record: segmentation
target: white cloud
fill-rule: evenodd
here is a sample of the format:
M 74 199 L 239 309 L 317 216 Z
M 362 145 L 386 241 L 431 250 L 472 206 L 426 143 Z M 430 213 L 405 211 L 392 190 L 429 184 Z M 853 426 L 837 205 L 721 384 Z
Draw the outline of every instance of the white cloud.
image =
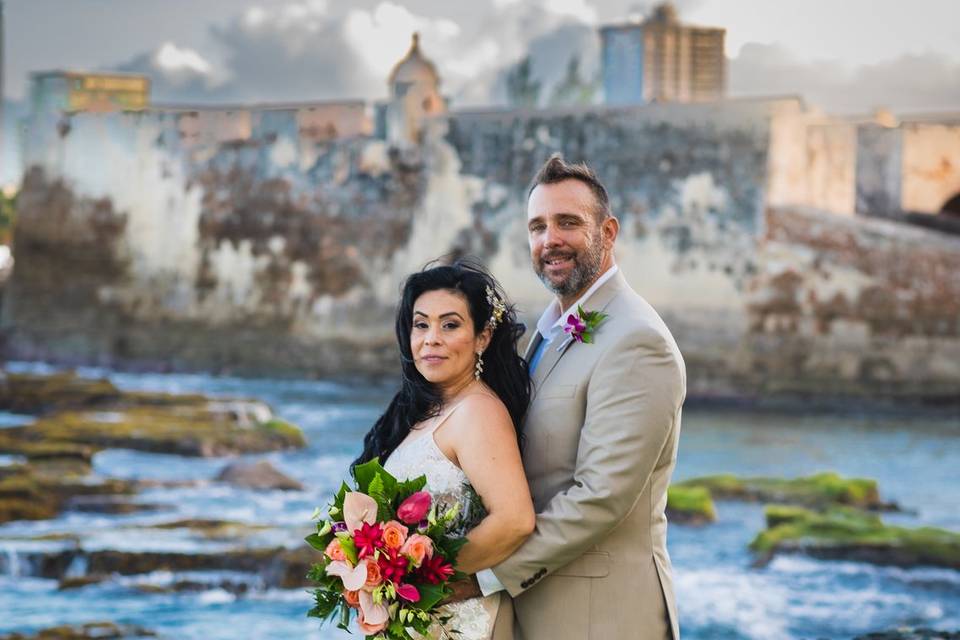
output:
M 381 75 L 384 79 L 409 46 L 413 32 L 420 32 L 422 42 L 427 43 L 437 51 L 442 51 L 452 44 L 461 33 L 461 27 L 451 20 L 443 18 L 429 18 L 416 15 L 401 5 L 388 1 L 379 3 L 372 11 L 352 10 L 345 16 L 344 35 L 356 55 L 362 59 L 373 73 Z
M 543 6 L 545 10 L 561 16 L 569 16 L 588 24 L 593 24 L 597 23 L 597 11 L 595 7 L 586 0 L 543 0 Z
M 153 60 L 158 70 L 169 73 L 188 72 L 203 75 L 207 75 L 212 72 L 213 66 L 197 52 L 188 48 L 182 48 L 171 42 L 166 42 L 155 52 Z

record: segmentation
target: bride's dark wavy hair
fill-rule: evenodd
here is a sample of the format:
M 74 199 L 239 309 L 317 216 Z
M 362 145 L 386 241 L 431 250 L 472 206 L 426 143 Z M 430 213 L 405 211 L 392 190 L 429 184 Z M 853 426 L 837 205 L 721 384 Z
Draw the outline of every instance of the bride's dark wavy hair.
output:
M 430 266 L 409 276 L 405 282 L 397 311 L 395 327 L 399 350 L 402 376 L 401 387 L 384 412 L 365 436 L 363 452 L 354 462 L 354 466 L 379 457 L 383 463 L 409 433 L 412 426 L 439 414 L 442 408 L 442 396 L 440 388 L 425 379 L 416 368 L 410 343 L 414 303 L 424 293 L 437 290 L 457 292 L 465 296 L 476 335 L 482 332 L 493 313 L 492 305 L 487 301 L 487 286 L 506 304 L 506 310 L 492 334 L 490 342 L 483 355 L 484 366 L 481 378 L 496 394 L 505 405 L 510 415 L 520 444 L 522 440 L 522 424 L 527 411 L 531 392 L 528 364 L 517 352 L 518 341 L 526 329 L 517 321 L 515 307 L 506 302 L 506 296 L 497 281 L 479 263 L 466 259 L 461 259 L 448 266 Z

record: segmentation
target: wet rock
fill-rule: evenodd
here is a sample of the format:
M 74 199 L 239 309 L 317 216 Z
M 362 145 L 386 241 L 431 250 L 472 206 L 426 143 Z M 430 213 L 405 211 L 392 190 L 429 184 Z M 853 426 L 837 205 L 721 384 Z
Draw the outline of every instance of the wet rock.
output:
M 960 631 L 952 631 L 937 630 L 926 628 L 903 628 L 894 630 L 875 632 L 870 633 L 856 637 L 854 640 L 960 640 Z
M 757 564 L 766 564 L 776 553 L 799 553 L 822 559 L 835 559 L 901 567 L 934 566 L 960 570 L 960 533 L 930 527 L 912 528 L 885 525 L 878 516 L 850 507 L 835 507 L 821 513 L 799 507 L 783 505 L 771 505 L 766 508 L 767 528 L 752 541 L 750 547 L 758 556 Z
M 79 625 L 66 625 L 48 628 L 34 633 L 15 633 L 0 636 L 0 640 L 122 640 L 136 638 L 157 637 L 156 633 L 143 628 L 131 625 L 123 625 L 110 622 L 91 622 Z
M 688 488 L 699 487 L 707 489 L 715 499 L 738 500 L 800 505 L 815 508 L 824 508 L 834 505 L 843 505 L 878 511 L 899 511 L 898 505 L 881 501 L 876 480 L 859 478 L 844 478 L 835 473 L 828 472 L 795 479 L 772 478 L 768 477 L 741 478 L 731 475 L 720 475 L 695 478 L 676 484 L 671 488 Z
M 58 585 L 58 590 L 63 591 L 81 588 L 94 584 L 98 584 L 109 579 L 109 576 L 103 575 L 86 575 L 84 576 L 63 578 Z
M 229 464 L 217 475 L 216 480 L 247 488 L 262 490 L 294 490 L 298 491 L 303 489 L 302 484 L 278 471 L 269 462 L 261 460 L 254 463 L 242 462 L 237 462 Z
M 189 580 L 180 580 L 167 585 L 160 585 L 148 583 L 141 583 L 134 585 L 134 588 L 145 593 L 157 594 L 158 593 L 172 593 L 199 592 L 208 591 L 214 589 L 221 589 L 236 596 L 241 596 L 245 594 L 250 590 L 251 586 L 247 583 L 230 581 L 221 581 L 213 583 Z
M 43 414 L 66 409 L 98 406 L 118 400 L 121 396 L 120 391 L 106 379 L 90 379 L 78 377 L 72 372 L 57 373 L 50 375 L 19 374 L 4 372 L 0 372 L 0 410 L 28 414 Z
M 77 496 L 70 499 L 65 506 L 65 510 L 87 513 L 113 514 L 118 515 L 145 512 L 169 511 L 173 508 L 168 505 L 133 502 L 112 496 Z
M 156 524 L 151 528 L 162 529 L 186 529 L 207 539 L 214 540 L 236 541 L 242 538 L 271 528 L 267 526 L 225 520 L 185 519 L 171 522 Z
M 280 547 L 231 549 L 223 551 L 190 553 L 101 550 L 88 552 L 80 549 L 65 549 L 54 551 L 37 551 L 23 552 L 20 564 L 25 568 L 24 575 L 65 581 L 70 566 L 80 560 L 84 561 L 88 576 L 145 574 L 157 571 L 181 572 L 208 571 L 236 571 L 259 576 L 266 587 L 291 588 L 310 586 L 305 576 L 317 558 L 317 552 L 307 546 L 290 549 Z
M 666 510 L 666 514 L 670 523 L 697 526 L 708 524 L 716 521 L 716 512 L 710 492 L 706 488 L 694 486 L 689 487 L 679 486 L 671 486 L 668 490 L 668 500 Z
M 83 474 L 64 473 L 59 465 L 34 464 L 4 468 L 0 477 L 0 523 L 16 520 L 36 520 L 53 518 L 73 500 L 98 496 L 131 495 L 135 490 L 135 483 L 114 479 L 92 482 Z

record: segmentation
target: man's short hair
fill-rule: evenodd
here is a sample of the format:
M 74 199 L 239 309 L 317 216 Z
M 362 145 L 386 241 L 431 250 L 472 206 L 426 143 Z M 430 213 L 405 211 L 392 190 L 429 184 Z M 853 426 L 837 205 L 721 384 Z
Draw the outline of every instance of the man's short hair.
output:
M 594 209 L 594 214 L 597 222 L 601 222 L 612 215 L 607 191 L 593 170 L 583 163 L 570 164 L 565 161 L 560 153 L 554 153 L 541 168 L 532 181 L 528 190 L 528 199 L 535 188 L 539 185 L 555 184 L 567 180 L 577 180 L 587 185 L 593 194 L 596 202 Z

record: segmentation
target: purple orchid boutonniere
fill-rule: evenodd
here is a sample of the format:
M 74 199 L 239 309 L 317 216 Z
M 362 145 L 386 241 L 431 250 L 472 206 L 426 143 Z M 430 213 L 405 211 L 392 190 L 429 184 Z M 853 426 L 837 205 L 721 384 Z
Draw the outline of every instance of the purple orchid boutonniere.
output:
M 564 347 L 572 340 L 582 343 L 592 344 L 594 334 L 598 326 L 608 317 L 607 314 L 597 311 L 587 312 L 578 304 L 577 315 L 569 314 L 564 327 L 564 332 L 568 334 L 568 338 L 561 344 L 560 349 Z

